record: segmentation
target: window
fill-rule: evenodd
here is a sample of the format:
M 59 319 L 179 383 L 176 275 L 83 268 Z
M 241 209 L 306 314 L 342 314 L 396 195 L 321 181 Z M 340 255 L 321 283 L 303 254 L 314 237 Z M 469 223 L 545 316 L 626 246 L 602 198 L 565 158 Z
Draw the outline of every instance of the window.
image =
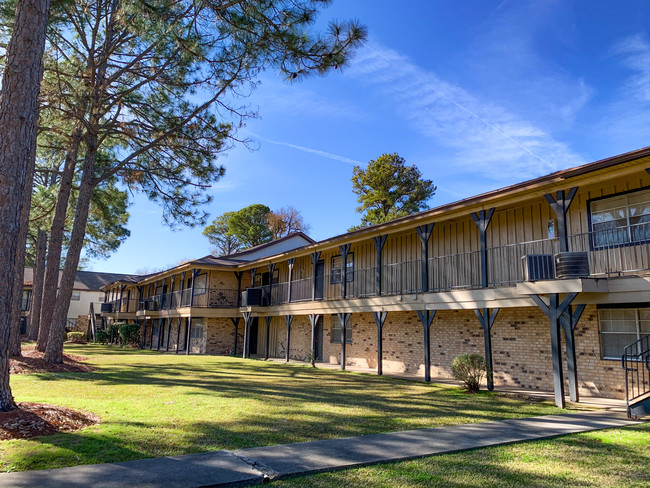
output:
M 202 339 L 203 337 L 204 328 L 203 321 L 202 319 L 192 319 L 191 328 L 191 338 L 196 339 Z
M 333 256 L 331 259 L 331 266 L 330 283 L 332 284 L 341 283 L 342 279 L 342 265 L 343 261 L 342 256 Z M 349 253 L 347 258 L 346 269 L 347 267 L 346 282 L 354 282 L 354 253 Z
M 601 354 L 603 358 L 610 359 L 620 359 L 623 353 L 624 348 L 650 333 L 650 307 L 642 308 L 603 308 L 598 310 L 599 314 L 601 345 Z
M 341 327 L 340 322 L 337 318 L 333 318 L 331 332 L 331 343 L 341 343 Z M 347 344 L 352 344 L 352 328 L 349 322 L 346 328 L 346 335 L 345 339 Z
M 73 291 L 72 293 L 71 300 L 74 301 L 79 301 L 80 299 L 80 292 L 78 291 Z
M 593 244 L 594 248 L 609 246 L 614 246 L 647 242 L 650 241 L 650 189 L 645 189 L 611 197 L 595 200 L 590 202 L 591 231 L 593 232 Z
M 23 290 L 22 294 L 21 307 L 21 311 L 28 311 L 30 306 L 31 290 Z
M 205 294 L 207 291 L 207 274 L 202 274 L 198 276 L 197 275 L 194 285 L 194 296 L 201 295 Z

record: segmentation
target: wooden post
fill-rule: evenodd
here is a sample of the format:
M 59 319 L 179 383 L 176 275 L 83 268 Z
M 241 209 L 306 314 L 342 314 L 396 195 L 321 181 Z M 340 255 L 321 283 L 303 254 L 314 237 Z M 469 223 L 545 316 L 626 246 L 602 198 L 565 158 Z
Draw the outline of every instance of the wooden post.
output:
M 531 297 L 549 319 L 551 332 L 551 340 L 555 401 L 557 408 L 564 408 L 565 406 L 563 373 L 560 342 L 560 318 L 577 295 L 577 293 L 571 293 L 566 296 L 564 300 L 560 303 L 559 298 L 559 294 L 555 293 L 549 295 L 549 304 L 547 305 L 539 295 L 530 295 Z
M 179 315 L 178 319 L 177 330 L 176 344 L 175 353 L 178 354 L 180 345 L 180 332 L 182 323 L 182 319 Z
M 195 284 L 196 277 L 201 273 L 201 269 L 192 268 L 192 280 L 190 296 L 190 314 L 187 319 L 187 325 L 186 348 L 186 355 L 190 355 L 191 326 L 191 322 L 192 316 L 191 316 L 194 298 Z
M 574 187 L 569 190 L 566 196 L 564 190 L 560 190 L 556 192 L 556 197 L 554 198 L 552 194 L 545 194 L 544 196 L 551 207 L 557 218 L 558 224 L 558 233 L 560 252 L 569 252 L 568 229 L 566 220 L 567 212 L 576 194 L 578 187 Z
M 271 316 L 265 316 L 266 333 L 265 348 L 265 355 L 264 359 L 267 360 L 269 359 L 270 343 L 269 345 L 270 339 L 270 325 L 273 317 Z
M 383 356 L 382 352 L 383 346 L 383 327 L 385 323 L 387 316 L 388 312 L 384 311 L 376 312 L 373 311 L 372 313 L 376 323 L 377 327 L 377 375 L 383 375 Z
M 289 273 L 288 280 L 287 302 L 288 303 L 290 303 L 292 298 L 292 290 L 293 270 L 295 262 L 295 258 L 291 258 L 287 260 L 289 261 L 288 262 Z
M 437 311 L 423 310 L 418 310 L 417 313 L 420 319 L 423 326 L 424 332 L 424 356 L 425 378 L 425 382 L 431 382 L 430 369 L 431 365 L 430 356 L 430 329 L 431 325 Z
M 123 294 L 126 287 L 126 285 L 121 285 L 120 287 L 119 304 L 119 308 L 118 312 L 122 312 Z M 128 301 L 127 304 L 127 310 L 126 310 L 128 313 Z
M 481 285 L 484 289 L 489 285 L 488 268 L 487 241 L 486 233 L 495 210 L 495 208 L 492 208 L 487 211 L 482 210 L 478 213 L 474 212 L 470 214 L 475 223 L 479 231 L 480 237 L 481 276 Z
M 294 316 L 292 315 L 287 315 L 285 316 L 286 328 L 286 345 L 285 362 L 289 363 L 290 359 L 290 346 L 291 330 L 291 326 Z
M 250 312 L 243 312 L 244 324 L 244 343 L 243 358 L 246 359 L 250 357 L 250 331 L 251 323 L 253 318 Z
M 491 342 L 491 330 L 499 310 L 498 308 L 493 309 L 491 313 L 489 308 L 484 308 L 483 310 L 477 309 L 474 310 L 484 333 L 484 348 L 486 364 L 487 388 L 490 391 L 494 391 L 493 368 L 492 347 Z
M 377 296 L 380 296 L 382 291 L 382 260 L 383 250 L 385 243 L 387 239 L 387 235 L 381 235 L 372 238 L 372 240 L 376 250 L 376 289 L 375 291 Z
M 338 246 L 341 253 L 342 261 L 341 286 L 341 294 L 343 299 L 347 298 L 346 297 L 347 291 L 347 260 L 350 250 L 351 244 L 345 244 Z
M 564 332 L 566 352 L 567 368 L 567 374 L 569 382 L 569 394 L 571 402 L 579 402 L 578 381 L 575 342 L 575 336 L 574 332 L 578 322 L 584 311 L 586 305 L 582 304 L 576 307 L 575 312 L 570 305 L 560 318 L 560 324 Z
M 241 307 L 241 295 L 242 291 L 241 288 L 243 273 L 242 271 L 235 271 L 234 273 L 237 280 L 238 285 L 237 292 L 237 308 Z
M 316 274 L 317 270 L 317 265 L 321 255 L 321 251 L 316 251 L 311 254 L 313 272 L 312 281 L 313 281 L 312 286 L 312 300 L 313 302 L 316 298 L 317 278 Z
M 272 299 L 273 279 L 273 275 L 275 270 L 276 264 L 274 263 L 269 263 L 268 266 L 269 277 L 268 292 L 268 305 L 272 305 Z
M 347 327 L 351 314 L 349 313 L 337 313 L 340 322 L 341 328 L 341 357 L 340 362 L 341 370 L 345 370 L 346 362 L 346 331 Z
M 316 347 L 316 328 L 319 320 L 321 316 L 320 314 L 309 314 L 309 318 L 311 326 L 311 363 L 315 368 L 315 363 L 317 354 Z
M 421 266 L 422 286 L 421 288 L 423 292 L 429 291 L 428 252 L 428 243 L 434 227 L 435 223 L 431 223 L 420 226 L 416 228 L 418 234 L 421 240 L 421 248 L 422 262 Z
M 240 319 L 240 317 L 236 317 L 230 319 L 234 326 L 234 340 L 233 351 L 232 355 L 235 356 L 237 355 L 238 330 Z

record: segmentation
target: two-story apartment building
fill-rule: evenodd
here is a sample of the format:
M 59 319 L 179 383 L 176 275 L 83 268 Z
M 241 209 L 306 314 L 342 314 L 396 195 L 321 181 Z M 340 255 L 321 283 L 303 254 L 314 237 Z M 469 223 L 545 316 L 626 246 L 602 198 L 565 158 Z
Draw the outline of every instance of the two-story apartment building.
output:
M 574 401 L 581 393 L 617 397 L 625 395 L 626 376 L 620 360 L 625 347 L 650 334 L 650 148 L 643 149 L 551 174 L 405 217 L 320 241 L 266 246 L 266 252 L 202 258 L 132 283 L 118 282 L 104 288 L 107 302 L 113 301 L 109 317 L 140 321 L 143 346 L 176 352 L 295 358 L 366 367 L 383 371 L 414 372 L 428 380 L 433 376 L 449 376 L 452 359 L 463 352 L 484 353 L 490 367 L 487 383 L 555 390 L 557 404 L 563 404 L 565 387 Z M 648 374 L 640 367 L 644 375 L 631 386 L 647 385 Z

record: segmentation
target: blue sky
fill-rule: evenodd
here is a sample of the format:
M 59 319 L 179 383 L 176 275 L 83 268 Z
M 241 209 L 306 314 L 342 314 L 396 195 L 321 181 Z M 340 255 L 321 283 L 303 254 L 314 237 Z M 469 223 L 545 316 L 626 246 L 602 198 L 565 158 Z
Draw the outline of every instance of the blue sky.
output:
M 433 207 L 541 175 L 650 145 L 650 3 L 646 0 L 592 1 L 441 1 L 338 0 L 321 14 L 321 20 L 357 18 L 368 27 L 369 40 L 345 70 L 287 85 L 274 73 L 265 73 L 247 103 L 260 111 L 260 119 L 250 120 L 239 134 L 256 140 L 259 147 L 255 152 L 237 146 L 219 160 L 226 168 L 226 176 L 211 188 L 210 218 L 256 203 L 264 203 L 272 209 L 293 205 L 312 226 L 311 236 L 317 240 L 340 234 L 360 220 L 350 182 L 353 165 L 363 165 L 384 153 L 397 152 L 439 187 L 429 204 Z M 108 260 L 92 260 L 88 269 L 128 273 L 171 266 L 182 260 L 201 257 L 211 252 L 201 227 L 172 231 L 162 224 L 162 208 L 136 195 L 130 208 L 130 237 Z

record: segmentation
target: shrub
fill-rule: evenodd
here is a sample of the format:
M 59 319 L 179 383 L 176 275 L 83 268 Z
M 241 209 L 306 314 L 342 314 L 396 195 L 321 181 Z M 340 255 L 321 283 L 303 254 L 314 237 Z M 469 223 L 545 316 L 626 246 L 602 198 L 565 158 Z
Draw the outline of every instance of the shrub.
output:
M 468 391 L 473 393 L 479 391 L 480 383 L 486 371 L 486 363 L 484 358 L 480 355 L 475 353 L 469 354 L 462 354 L 454 358 L 451 367 L 453 376 L 464 384 Z
M 119 327 L 124 323 L 112 323 L 107 326 L 106 330 L 109 339 L 108 342 L 113 343 L 117 342 L 117 341 L 119 337 Z
M 74 331 L 72 332 L 68 332 L 67 335 L 67 340 L 68 342 L 77 343 L 85 343 L 86 341 L 86 333 L 78 331 Z
M 119 326 L 119 336 L 121 344 L 126 345 L 136 346 L 139 344 L 140 336 L 140 325 L 135 323 L 131 323 L 129 324 L 123 324 Z
M 105 330 L 97 330 L 95 336 L 95 340 L 97 343 L 106 344 L 110 342 L 110 337 L 107 331 Z

